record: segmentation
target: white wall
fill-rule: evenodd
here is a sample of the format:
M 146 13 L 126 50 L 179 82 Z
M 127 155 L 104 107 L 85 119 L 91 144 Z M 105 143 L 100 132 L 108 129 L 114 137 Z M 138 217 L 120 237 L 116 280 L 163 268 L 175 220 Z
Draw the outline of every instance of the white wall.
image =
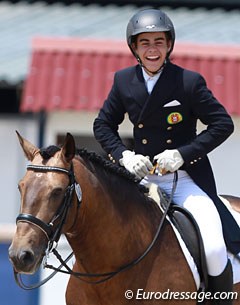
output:
M 240 197 L 240 181 L 239 177 L 240 167 L 240 122 L 240 117 L 233 117 L 235 126 L 235 130 L 233 134 L 220 146 L 212 152 L 209 155 L 213 168 L 215 176 L 218 189 L 218 193 L 223 194 L 229 194 L 234 195 Z
M 69 132 L 73 134 L 84 135 L 89 135 L 93 136 L 93 122 L 97 115 L 97 112 L 86 112 L 82 111 L 80 112 L 71 111 L 67 112 L 58 112 L 50 113 L 48 116 L 46 129 L 45 144 L 46 145 L 54 144 L 54 142 L 58 133 L 65 133 Z M 120 131 L 122 135 L 131 136 L 132 131 L 130 122 L 126 119 L 120 127 Z
M 24 119 L 18 115 L 0 115 L 0 141 L 1 145 L 0 154 L 0 166 L 1 170 L 0 175 L 0 192 L 1 196 L 0 203 L 0 223 L 4 223 L 15 222 L 16 215 L 18 214 L 19 204 L 19 193 L 17 187 L 19 179 L 23 176 L 26 166 L 26 161 L 19 144 L 15 130 L 16 130 L 29 140 L 36 142 L 37 136 L 37 124 L 35 120 L 25 117 Z

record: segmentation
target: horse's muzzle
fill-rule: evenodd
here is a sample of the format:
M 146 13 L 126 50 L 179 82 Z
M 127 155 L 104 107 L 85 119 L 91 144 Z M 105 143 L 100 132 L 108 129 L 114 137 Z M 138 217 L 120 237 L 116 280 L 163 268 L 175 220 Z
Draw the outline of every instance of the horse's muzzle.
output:
M 42 256 L 36 256 L 32 250 L 30 249 L 23 249 L 25 248 L 15 249 L 12 244 L 9 249 L 9 258 L 12 264 L 15 271 L 21 273 L 32 274 L 36 272 L 41 262 L 41 260 Z

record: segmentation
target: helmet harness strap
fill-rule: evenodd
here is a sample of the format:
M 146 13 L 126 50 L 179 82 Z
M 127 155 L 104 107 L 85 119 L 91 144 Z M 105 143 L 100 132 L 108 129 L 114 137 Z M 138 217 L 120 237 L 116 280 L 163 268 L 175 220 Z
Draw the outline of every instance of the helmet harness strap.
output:
M 137 55 L 135 56 L 140 66 L 144 68 L 145 70 L 153 75 L 155 75 L 162 71 L 165 66 L 167 62 L 167 57 L 165 60 L 163 64 L 158 70 L 153 72 L 154 71 L 151 71 L 148 69 L 147 68 L 142 62 L 138 55 L 135 53 Z

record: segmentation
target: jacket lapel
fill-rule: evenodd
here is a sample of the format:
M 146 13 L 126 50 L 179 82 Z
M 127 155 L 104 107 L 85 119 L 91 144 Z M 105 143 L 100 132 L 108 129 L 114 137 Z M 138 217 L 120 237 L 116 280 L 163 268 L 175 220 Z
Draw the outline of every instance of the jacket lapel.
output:
M 141 109 L 149 98 L 149 95 L 146 88 L 144 79 L 142 73 L 141 67 L 138 65 L 136 68 L 135 72 L 132 77 L 131 83 L 129 87 L 130 91 L 136 102 L 140 107 Z
M 164 105 L 167 100 L 171 97 L 177 85 L 176 78 L 176 73 L 174 73 L 174 67 L 175 66 L 170 63 L 168 63 L 165 67 L 152 92 L 150 96 L 144 101 L 146 102 L 142 104 L 143 107 L 139 117 L 139 121 L 141 121 L 145 119 L 153 113 L 158 109 Z

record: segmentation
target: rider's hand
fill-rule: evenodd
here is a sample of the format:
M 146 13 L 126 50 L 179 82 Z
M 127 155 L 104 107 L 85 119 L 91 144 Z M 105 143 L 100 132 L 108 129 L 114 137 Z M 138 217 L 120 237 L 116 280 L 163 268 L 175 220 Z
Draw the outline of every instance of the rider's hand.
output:
M 160 171 L 160 173 L 173 172 L 177 170 L 183 165 L 184 161 L 181 155 L 177 149 L 172 149 L 174 150 L 166 150 L 163 152 L 155 156 L 154 155 L 154 160 L 157 161 L 158 166 Z
M 120 165 L 124 166 L 127 170 L 133 174 L 138 178 L 140 179 L 147 175 L 149 172 L 153 167 L 153 166 L 148 157 L 146 157 L 140 154 L 135 154 L 134 152 L 127 150 L 122 153 L 123 157 L 119 161 Z

